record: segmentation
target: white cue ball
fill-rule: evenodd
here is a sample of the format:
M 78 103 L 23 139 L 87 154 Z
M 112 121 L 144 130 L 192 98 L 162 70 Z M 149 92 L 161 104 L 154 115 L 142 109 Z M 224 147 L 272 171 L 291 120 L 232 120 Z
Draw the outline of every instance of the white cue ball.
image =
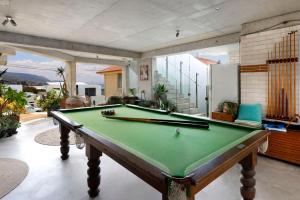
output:
M 180 128 L 176 128 L 176 134 L 178 134 L 182 131 L 181 130 Z

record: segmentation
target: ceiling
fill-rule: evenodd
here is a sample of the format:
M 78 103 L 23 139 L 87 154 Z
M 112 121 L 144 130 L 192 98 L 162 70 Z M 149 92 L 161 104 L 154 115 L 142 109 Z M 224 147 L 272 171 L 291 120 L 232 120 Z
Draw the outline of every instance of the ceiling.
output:
M 12 15 L 18 25 L 17 27 L 0 25 L 0 31 L 5 31 L 64 40 L 96 45 L 104 46 L 143 52 L 159 48 L 213 37 L 236 32 L 241 31 L 241 24 L 263 18 L 274 16 L 293 11 L 300 10 L 300 5 L 299 0 L 183 0 L 70 0 L 0 0 L 0 19 L 4 19 L 6 15 Z M 181 30 L 179 38 L 175 37 L 176 29 Z

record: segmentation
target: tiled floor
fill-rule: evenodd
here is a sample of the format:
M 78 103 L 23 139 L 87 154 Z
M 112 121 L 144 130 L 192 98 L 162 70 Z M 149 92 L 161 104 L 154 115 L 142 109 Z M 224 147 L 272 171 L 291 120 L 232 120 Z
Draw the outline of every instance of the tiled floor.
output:
M 34 136 L 38 133 L 50 128 L 53 124 L 51 119 L 44 119 L 33 123 L 25 123 L 20 129 L 18 134 L 10 138 L 0 139 L 0 157 L 8 157 L 20 159 L 28 163 L 30 171 L 24 182 L 13 191 L 3 198 L 3 200 L 68 200 L 80 200 L 89 199 L 87 194 L 86 175 L 86 159 L 84 150 L 79 150 L 72 146 L 70 152 L 70 159 L 64 162 L 60 160 L 59 147 L 54 147 L 41 145 L 34 142 Z M 265 158 L 259 158 L 257 169 L 257 200 L 300 200 L 300 167 L 295 166 Z M 102 178 L 101 183 L 101 195 L 95 200 L 157 200 L 161 199 L 161 194 L 121 166 L 116 163 L 108 157 L 104 155 L 101 159 Z M 230 170 L 207 187 L 196 196 L 196 200 L 240 200 L 239 185 L 240 167 L 237 165 Z

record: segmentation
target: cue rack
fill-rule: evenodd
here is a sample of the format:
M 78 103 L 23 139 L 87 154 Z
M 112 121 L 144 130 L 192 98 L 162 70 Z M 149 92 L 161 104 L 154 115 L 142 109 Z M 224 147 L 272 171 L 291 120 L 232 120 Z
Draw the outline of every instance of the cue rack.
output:
M 297 122 L 298 117 L 297 108 L 297 71 L 298 54 L 297 45 L 296 31 L 292 31 L 287 35 L 282 37 L 280 41 L 274 44 L 273 50 L 270 52 L 268 52 L 268 59 L 266 62 L 268 66 L 268 95 L 267 118 L 272 119 L 288 121 L 293 122 Z

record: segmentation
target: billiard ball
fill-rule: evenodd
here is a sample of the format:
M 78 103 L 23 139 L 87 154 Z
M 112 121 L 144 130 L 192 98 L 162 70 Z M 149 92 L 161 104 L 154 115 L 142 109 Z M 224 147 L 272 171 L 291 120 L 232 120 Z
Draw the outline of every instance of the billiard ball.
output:
M 103 115 L 110 116 L 115 115 L 115 111 L 113 110 L 105 110 L 101 111 L 101 114 Z

